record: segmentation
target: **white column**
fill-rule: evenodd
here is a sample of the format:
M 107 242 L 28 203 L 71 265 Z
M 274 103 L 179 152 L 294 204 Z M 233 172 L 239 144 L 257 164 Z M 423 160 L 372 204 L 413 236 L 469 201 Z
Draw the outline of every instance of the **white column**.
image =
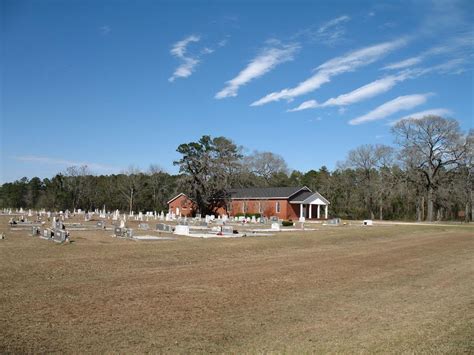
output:
M 328 205 L 325 205 L 325 219 L 329 218 L 328 217 Z
M 300 204 L 300 218 L 303 217 L 303 204 Z
M 318 203 L 317 208 L 317 219 L 320 219 L 320 206 Z
M 312 217 L 312 205 L 310 204 L 308 205 L 309 211 L 309 219 L 313 218 Z

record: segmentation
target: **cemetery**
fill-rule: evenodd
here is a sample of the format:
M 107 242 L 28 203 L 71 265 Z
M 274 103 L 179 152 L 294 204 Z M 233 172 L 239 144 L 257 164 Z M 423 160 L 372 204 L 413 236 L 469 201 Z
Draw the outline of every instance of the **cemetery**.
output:
M 373 221 L 345 221 L 338 219 L 285 223 L 276 216 L 261 218 L 222 216 L 179 217 L 168 212 L 125 213 L 103 209 L 95 211 L 36 211 L 0 210 L 0 269 L 0 280 L 4 290 L 0 312 L 9 325 L 0 330 L 2 350 L 7 353 L 42 352 L 73 352 L 92 348 L 96 352 L 244 352 L 254 348 L 274 350 L 289 346 L 296 351 L 328 348 L 347 351 L 333 338 L 355 333 L 366 339 L 373 339 L 367 349 L 378 349 L 378 334 L 393 342 L 401 335 L 419 350 L 433 349 L 438 340 L 454 331 L 464 336 L 470 331 L 462 325 L 468 323 L 472 286 L 468 281 L 472 268 L 472 225 L 445 225 L 386 224 Z M 312 337 L 314 327 L 318 328 L 318 339 Z M 349 339 L 349 347 L 358 345 Z M 426 339 L 434 339 L 427 346 Z M 402 312 L 405 307 L 412 311 Z
M 321 221 L 306 221 L 304 218 L 297 222 L 288 222 L 273 216 L 268 218 L 262 217 L 229 216 L 225 214 L 216 216 L 212 215 L 202 216 L 198 214 L 192 217 L 177 215 L 173 212 L 155 211 L 122 213 L 118 210 L 108 211 L 104 208 L 100 210 L 88 211 L 77 210 L 71 211 L 29 211 L 6 209 L 0 211 L 0 215 L 8 217 L 11 230 L 23 230 L 31 231 L 31 235 L 44 239 L 62 243 L 74 240 L 73 236 L 79 232 L 89 232 L 106 237 L 110 236 L 121 239 L 128 239 L 137 241 L 170 240 L 178 237 L 211 238 L 270 237 L 282 232 L 307 232 L 316 230 L 316 226 L 322 226 Z

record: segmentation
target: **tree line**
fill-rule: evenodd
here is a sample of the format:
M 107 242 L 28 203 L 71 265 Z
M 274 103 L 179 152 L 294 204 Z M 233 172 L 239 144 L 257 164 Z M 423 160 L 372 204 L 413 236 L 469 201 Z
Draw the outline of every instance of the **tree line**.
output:
M 179 192 L 184 192 L 195 201 L 201 213 L 209 213 L 226 203 L 229 189 L 233 187 L 306 186 L 319 192 L 331 202 L 330 215 L 350 219 L 370 218 L 412 220 L 472 220 L 474 216 L 473 194 L 474 172 L 473 162 L 474 132 L 462 132 L 457 121 L 436 116 L 427 116 L 420 119 L 409 119 L 400 121 L 391 128 L 396 146 L 378 145 L 363 145 L 349 152 L 345 160 L 338 163 L 333 172 L 324 167 L 304 172 L 290 169 L 282 157 L 271 152 L 255 152 L 245 155 L 242 148 L 228 138 L 204 136 L 198 141 L 182 144 L 176 149 L 182 157 L 173 163 L 179 167 L 179 174 L 171 175 L 154 164 L 145 172 L 132 167 L 120 174 L 106 175 L 93 175 L 86 166 L 70 167 L 50 179 L 25 178 L 0 186 L 0 208 L 24 208 L 58 210 L 75 209 L 92 210 L 106 206 L 107 210 L 138 211 L 167 211 L 167 201 Z

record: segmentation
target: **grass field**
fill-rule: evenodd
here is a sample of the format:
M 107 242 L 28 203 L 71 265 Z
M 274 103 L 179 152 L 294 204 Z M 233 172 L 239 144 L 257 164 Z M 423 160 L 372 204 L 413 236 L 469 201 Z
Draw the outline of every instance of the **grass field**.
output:
M 144 352 L 217 353 L 388 352 L 474 353 L 474 230 L 472 226 L 460 227 L 419 226 L 329 227 L 302 233 L 284 233 L 270 237 L 253 237 L 229 239 L 202 239 L 182 237 L 172 241 L 142 242 L 112 238 L 106 231 L 72 233 L 73 243 L 62 245 L 27 236 L 29 231 L 10 231 L 6 217 L 0 217 L 0 231 L 6 232 L 7 240 L 0 240 L 0 353 L 49 352 L 140 353 Z

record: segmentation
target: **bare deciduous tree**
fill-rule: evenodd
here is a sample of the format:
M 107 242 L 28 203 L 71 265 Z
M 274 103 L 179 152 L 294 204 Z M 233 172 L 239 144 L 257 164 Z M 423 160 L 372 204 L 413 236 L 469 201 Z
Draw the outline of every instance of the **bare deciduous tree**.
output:
M 277 175 L 282 173 L 288 176 L 288 167 L 284 159 L 280 155 L 270 152 L 261 152 L 255 151 L 252 155 L 248 156 L 244 159 L 247 167 L 249 171 L 259 177 L 262 177 L 267 184 L 269 184 L 272 178 Z
M 384 200 L 389 191 L 390 168 L 393 164 L 394 148 L 384 145 L 363 145 L 349 152 L 344 166 L 352 168 L 359 172 L 360 179 L 360 183 L 363 187 L 366 207 L 372 218 L 374 218 L 374 210 L 376 206 L 375 200 L 378 200 L 379 208 L 379 218 L 383 219 L 383 210 Z
M 127 200 L 130 214 L 133 210 L 134 200 L 139 190 L 140 184 L 139 185 L 140 180 L 140 176 L 141 172 L 137 167 L 130 166 L 127 170 L 123 171 L 118 180 L 118 188 L 122 196 Z
M 65 183 L 67 191 L 71 194 L 72 202 L 72 208 L 74 209 L 78 207 L 81 201 L 84 198 L 87 188 L 86 186 L 87 180 L 86 176 L 91 174 L 86 164 L 81 166 L 72 166 L 67 168 L 64 174 L 65 178 Z
M 427 194 L 427 221 L 433 221 L 434 217 L 434 204 L 435 194 L 441 182 L 440 180 L 444 173 L 449 172 L 458 167 L 466 155 L 468 147 L 468 141 L 462 133 L 460 129 L 459 124 L 456 120 L 443 118 L 438 116 L 429 115 L 419 119 L 405 119 L 400 121 L 393 126 L 392 130 L 401 149 L 400 156 L 407 166 L 411 166 L 422 174 Z

